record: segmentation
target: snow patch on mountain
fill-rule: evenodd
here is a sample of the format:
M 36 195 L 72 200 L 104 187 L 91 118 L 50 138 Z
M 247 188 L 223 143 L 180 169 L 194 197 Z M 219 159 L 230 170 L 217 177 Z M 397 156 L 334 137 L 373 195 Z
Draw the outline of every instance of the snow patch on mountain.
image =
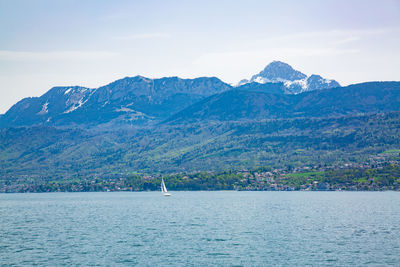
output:
M 85 104 L 89 99 L 95 90 L 96 89 L 92 89 L 81 87 L 72 87 L 68 89 L 67 89 L 64 94 L 67 97 L 65 101 L 65 109 L 64 114 L 70 113 L 76 110 Z
M 118 109 L 115 109 L 116 112 L 134 112 L 136 111 L 126 107 L 122 107 Z
M 302 80 L 289 81 L 285 81 L 283 82 L 286 88 L 290 90 L 289 91 L 301 93 L 307 91 L 308 88 L 307 79 L 300 79 Z
M 44 115 L 48 113 L 48 106 L 49 102 L 47 100 L 46 103 L 42 105 L 42 107 L 41 111 L 36 114 L 40 115 Z
M 78 102 L 74 103 L 67 111 L 63 112 L 65 114 L 72 112 L 79 108 L 87 102 L 87 99 L 85 100 L 84 101 L 82 97 Z

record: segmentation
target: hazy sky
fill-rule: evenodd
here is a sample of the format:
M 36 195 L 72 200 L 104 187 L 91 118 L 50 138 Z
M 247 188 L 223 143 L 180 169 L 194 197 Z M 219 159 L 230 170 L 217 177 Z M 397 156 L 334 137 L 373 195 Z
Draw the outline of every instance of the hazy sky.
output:
M 77 85 L 97 87 L 123 77 L 141 75 L 149 77 L 178 76 L 183 77 L 216 76 L 226 82 L 233 83 L 257 73 L 273 60 L 280 60 L 309 75 L 314 73 L 338 80 L 342 85 L 373 80 L 400 80 L 400 0 L 355 1 L 351 0 L 289 1 L 221 1 L 215 0 L 187 1 L 155 1 L 45 0 L 0 0 L 0 114 L 24 97 L 39 96 L 55 85 Z

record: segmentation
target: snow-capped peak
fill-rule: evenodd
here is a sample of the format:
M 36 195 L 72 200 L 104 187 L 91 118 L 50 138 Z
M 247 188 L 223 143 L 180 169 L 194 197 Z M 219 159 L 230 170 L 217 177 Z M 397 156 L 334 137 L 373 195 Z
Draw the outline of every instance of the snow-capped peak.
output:
M 269 64 L 259 73 L 253 76 L 252 76 L 250 80 L 245 79 L 239 82 L 238 86 L 248 83 L 254 82 L 263 84 L 268 83 L 283 83 L 286 88 L 286 93 L 291 94 L 296 94 L 308 91 L 324 89 L 336 87 L 340 86 L 339 83 L 334 80 L 325 79 L 320 76 L 315 74 L 308 76 L 301 72 L 292 68 L 291 66 L 286 63 L 279 61 L 274 61 Z

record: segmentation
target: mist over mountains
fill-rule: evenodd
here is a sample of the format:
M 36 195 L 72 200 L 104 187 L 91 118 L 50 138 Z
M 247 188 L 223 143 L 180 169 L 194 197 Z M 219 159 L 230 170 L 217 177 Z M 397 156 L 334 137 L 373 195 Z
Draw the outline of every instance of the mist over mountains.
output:
M 345 162 L 363 162 L 389 149 L 400 149 L 400 82 L 370 82 L 341 87 L 338 82 L 315 75 L 308 76 L 282 62 L 274 61 L 259 73 L 235 86 L 230 85 L 215 77 L 203 77 L 192 79 L 183 79 L 176 77 L 153 79 L 140 76 L 127 77 L 95 89 L 76 86 L 52 88 L 40 97 L 25 98 L 17 103 L 0 118 L 0 163 L 2 167 L 1 177 L 12 180 L 22 176 L 59 177 L 126 175 L 137 172 L 150 173 L 251 168 L 257 166 L 296 166 L 333 165 Z

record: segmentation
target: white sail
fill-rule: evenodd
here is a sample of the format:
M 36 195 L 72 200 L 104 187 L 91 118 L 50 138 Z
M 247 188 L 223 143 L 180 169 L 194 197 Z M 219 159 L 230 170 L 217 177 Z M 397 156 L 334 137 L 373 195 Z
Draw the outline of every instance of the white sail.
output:
M 163 185 L 164 192 L 168 192 L 166 187 L 164 182 Z
M 161 186 L 161 191 L 162 193 L 166 192 L 166 188 L 165 185 L 163 178 L 162 177 Z
M 163 178 L 162 177 L 161 186 L 161 192 L 162 192 L 164 196 L 169 196 L 172 194 L 168 193 L 168 192 L 165 185 Z

